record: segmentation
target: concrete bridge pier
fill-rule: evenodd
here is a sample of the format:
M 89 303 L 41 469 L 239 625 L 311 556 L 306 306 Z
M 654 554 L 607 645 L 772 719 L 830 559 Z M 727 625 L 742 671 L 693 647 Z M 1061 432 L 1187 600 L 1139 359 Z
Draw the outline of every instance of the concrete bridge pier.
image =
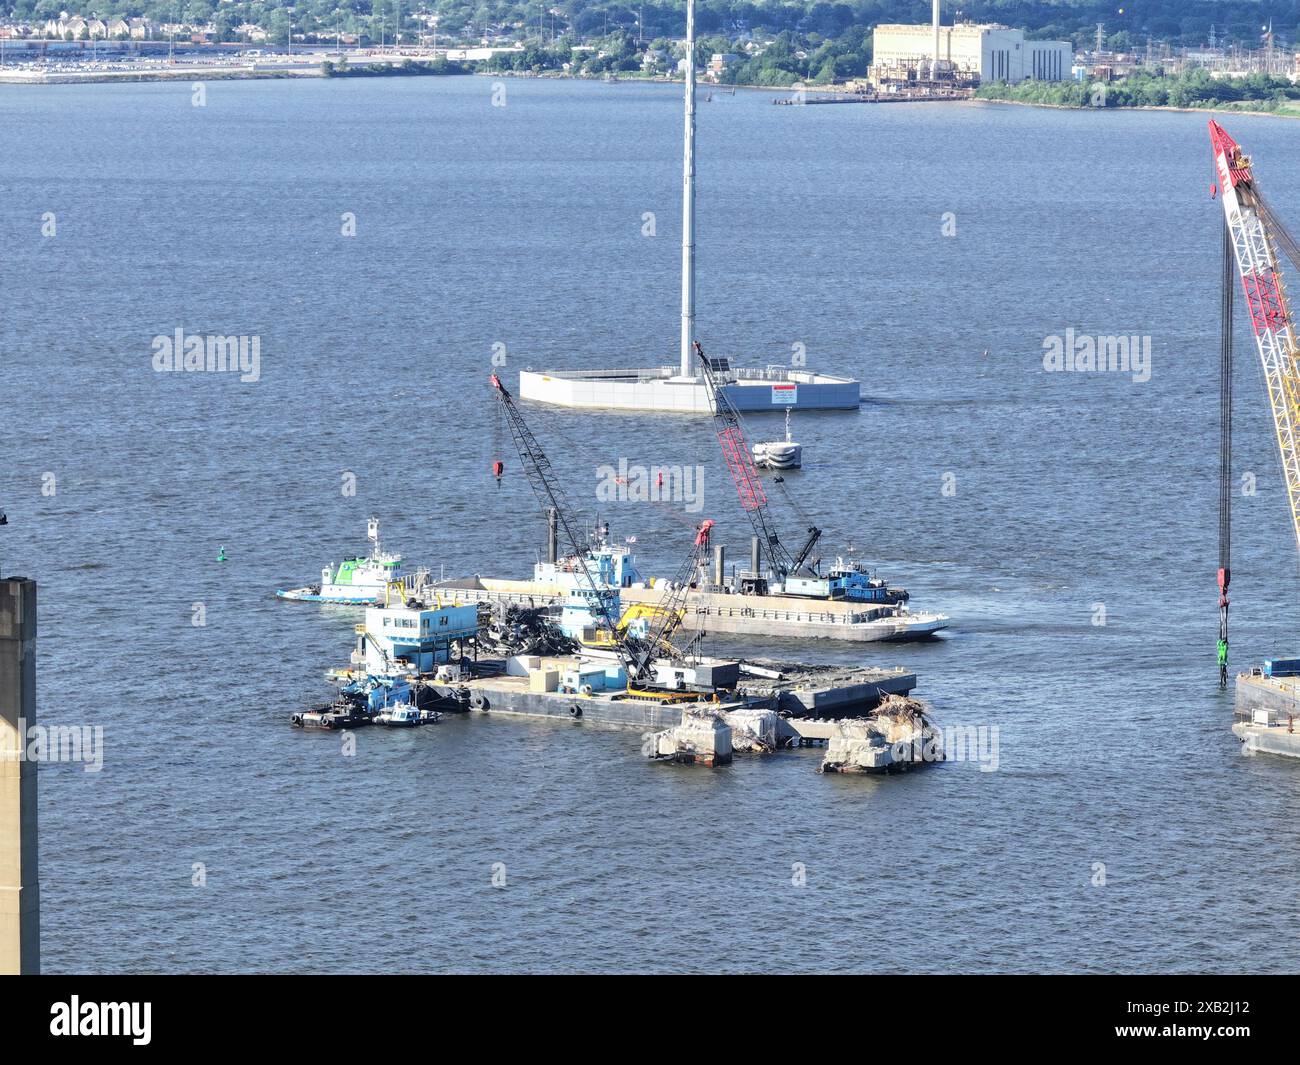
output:
M 23 757 L 28 729 L 35 724 L 35 647 L 37 631 L 36 583 L 25 577 L 0 578 L 0 975 L 37 974 L 40 968 L 38 855 L 37 842 L 37 764 Z

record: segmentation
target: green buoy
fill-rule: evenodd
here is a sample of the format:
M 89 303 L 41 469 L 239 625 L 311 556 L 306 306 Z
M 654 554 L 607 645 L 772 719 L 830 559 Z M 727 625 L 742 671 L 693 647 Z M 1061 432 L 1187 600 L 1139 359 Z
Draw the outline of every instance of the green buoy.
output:
M 216 557 L 216 561 L 221 562 L 228 561 L 227 556 L 224 550 L 224 545 L 219 550 L 218 556 Z

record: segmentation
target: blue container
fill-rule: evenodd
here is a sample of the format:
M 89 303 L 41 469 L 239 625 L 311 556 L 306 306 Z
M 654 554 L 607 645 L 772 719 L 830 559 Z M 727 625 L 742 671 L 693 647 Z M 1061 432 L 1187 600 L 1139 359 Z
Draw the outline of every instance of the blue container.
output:
M 1280 659 L 1266 660 L 1263 665 L 1263 672 L 1267 676 L 1280 678 L 1285 677 L 1300 676 L 1300 658 Z

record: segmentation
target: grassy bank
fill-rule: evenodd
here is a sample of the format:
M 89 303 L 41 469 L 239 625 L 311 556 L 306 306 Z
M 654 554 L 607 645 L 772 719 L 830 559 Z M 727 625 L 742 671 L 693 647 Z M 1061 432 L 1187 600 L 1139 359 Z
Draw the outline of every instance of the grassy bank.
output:
M 1174 78 L 1148 74 L 1134 74 L 1117 81 L 1024 82 L 1013 86 L 1001 81 L 983 85 L 975 92 L 978 99 L 1070 108 L 1167 108 L 1183 110 L 1214 110 L 1300 116 L 1300 87 L 1283 78 L 1273 78 L 1263 75 L 1216 79 L 1198 67 Z

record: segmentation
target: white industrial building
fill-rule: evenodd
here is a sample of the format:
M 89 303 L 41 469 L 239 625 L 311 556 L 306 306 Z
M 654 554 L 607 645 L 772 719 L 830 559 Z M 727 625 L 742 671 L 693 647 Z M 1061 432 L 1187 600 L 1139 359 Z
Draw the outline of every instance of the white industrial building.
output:
M 958 23 L 952 26 L 884 24 L 876 27 L 873 39 L 873 67 L 886 76 L 890 71 L 917 70 L 935 80 L 945 76 L 960 75 L 977 78 L 981 82 L 1005 81 L 1012 84 L 1028 79 L 1055 81 L 1070 79 L 1074 50 L 1069 42 L 1025 40 L 1024 31 L 993 24 Z

